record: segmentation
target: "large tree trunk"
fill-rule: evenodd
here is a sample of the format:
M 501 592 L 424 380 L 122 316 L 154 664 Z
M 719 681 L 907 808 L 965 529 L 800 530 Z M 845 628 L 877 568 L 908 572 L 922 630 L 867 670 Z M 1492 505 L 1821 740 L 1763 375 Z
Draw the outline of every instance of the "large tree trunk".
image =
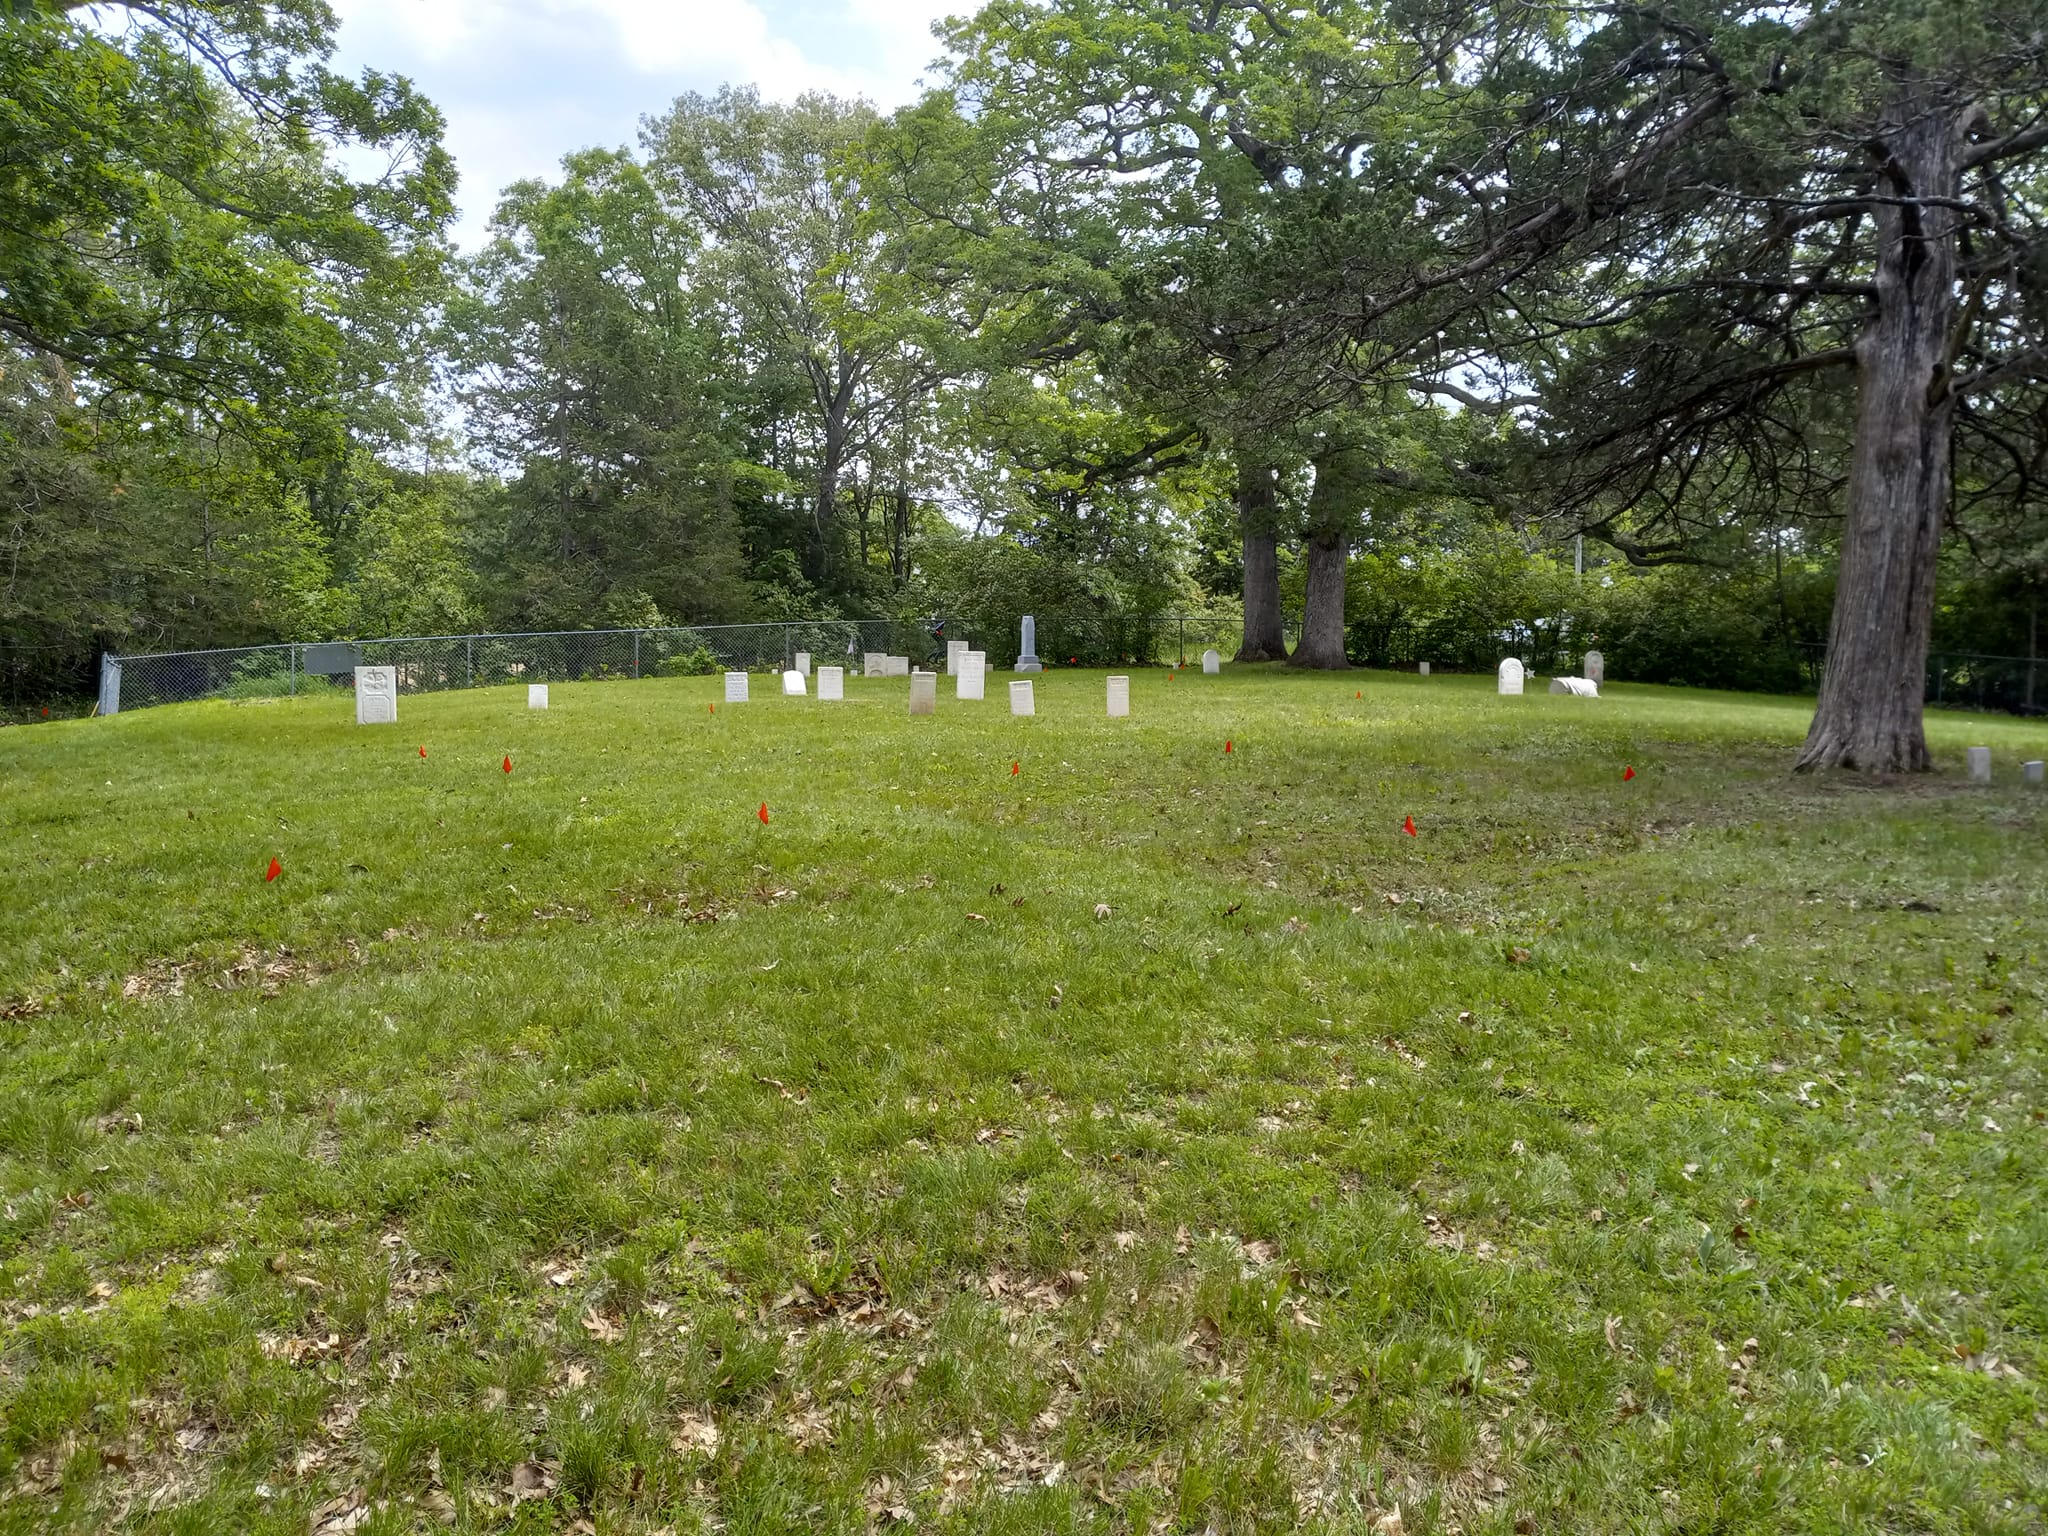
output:
M 1367 456 L 1357 448 L 1338 446 L 1323 451 L 1315 460 L 1315 483 L 1309 503 L 1305 544 L 1307 565 L 1302 632 L 1290 664 L 1297 667 L 1333 670 L 1349 667 L 1345 644 L 1345 611 L 1348 557 L 1352 534 L 1362 510 L 1370 466 Z
M 1277 559 L 1278 499 L 1275 472 L 1272 466 L 1239 459 L 1237 494 L 1243 547 L 1243 638 L 1235 662 L 1286 660 Z
M 1922 720 L 1939 536 L 1951 493 L 1951 446 L 1954 406 L 1950 385 L 1949 337 L 1956 318 L 1956 211 L 1930 200 L 1959 198 L 1965 117 L 1957 105 L 1913 92 L 1893 107 L 1881 138 L 1882 190 L 1890 200 L 1875 211 L 1877 311 L 1857 343 L 1858 401 L 1838 583 L 1820 698 L 1797 769 L 1848 768 L 1876 772 L 1919 771 L 1931 767 Z

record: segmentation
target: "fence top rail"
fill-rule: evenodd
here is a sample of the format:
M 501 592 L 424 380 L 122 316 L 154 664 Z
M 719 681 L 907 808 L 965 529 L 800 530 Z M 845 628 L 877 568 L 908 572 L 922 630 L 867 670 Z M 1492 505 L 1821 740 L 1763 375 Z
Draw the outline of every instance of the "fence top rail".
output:
M 150 653 L 106 654 L 106 660 L 118 663 L 226 655 L 246 655 L 253 652 L 272 651 L 294 651 L 314 642 L 273 642 L 253 645 Z

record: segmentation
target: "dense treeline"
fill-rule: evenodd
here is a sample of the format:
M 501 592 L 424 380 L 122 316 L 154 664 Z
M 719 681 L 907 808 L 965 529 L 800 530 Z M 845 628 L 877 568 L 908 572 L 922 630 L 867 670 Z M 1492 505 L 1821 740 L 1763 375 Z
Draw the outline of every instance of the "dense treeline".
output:
M 631 146 L 572 154 L 556 176 L 503 189 L 485 248 L 463 257 L 446 242 L 455 184 L 435 110 L 400 79 L 326 70 L 334 19 L 321 0 L 100 7 L 8 0 L 0 28 L 0 685 L 15 709 L 87 692 L 97 653 L 376 634 L 956 613 L 1000 634 L 1025 610 L 1090 615 L 1101 660 L 1157 613 L 1242 606 L 1245 657 L 1309 666 L 1485 663 L 1509 645 L 1544 661 L 1598 643 L 1619 675 L 1746 687 L 1794 687 L 1820 641 L 1855 664 L 1831 669 L 1809 762 L 1919 766 L 1918 690 L 1928 645 L 2031 655 L 2048 561 L 2036 472 L 2048 446 L 2037 216 L 2048 110 L 2038 3 L 1957 19 L 1914 0 L 1839 0 L 1792 19 L 1779 7 L 1696 0 L 1668 9 L 1002 0 L 948 29 L 941 85 L 895 116 L 818 95 L 776 105 L 741 87 L 675 101 Z

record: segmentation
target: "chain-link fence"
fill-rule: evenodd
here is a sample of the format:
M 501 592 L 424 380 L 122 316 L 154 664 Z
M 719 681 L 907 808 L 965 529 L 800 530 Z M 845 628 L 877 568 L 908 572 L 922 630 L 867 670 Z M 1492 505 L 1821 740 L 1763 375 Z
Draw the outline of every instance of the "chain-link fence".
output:
M 965 640 L 1003 667 L 1015 659 L 1016 636 L 966 618 L 925 620 L 819 620 L 724 626 L 384 638 L 332 643 L 297 643 L 102 658 L 99 713 L 200 700 L 280 697 L 351 690 L 354 666 L 392 666 L 403 694 L 523 683 L 707 675 L 728 670 L 782 670 L 802 651 L 817 665 L 843 664 L 858 669 L 869 652 L 909 657 L 914 666 L 940 669 L 948 640 Z M 1114 620 L 1098 615 L 1043 615 L 1038 628 L 1040 654 L 1055 665 L 1074 659 L 1087 665 L 1192 661 L 1212 645 L 1228 657 L 1238 644 L 1239 627 L 1228 617 L 1197 615 Z
M 2048 663 L 2037 658 L 1944 652 L 1929 654 L 1924 701 L 1932 706 L 2033 716 L 2048 712 Z M 1801 647 L 1802 672 L 1811 691 L 1817 691 L 1825 668 L 1827 646 L 1814 644 Z

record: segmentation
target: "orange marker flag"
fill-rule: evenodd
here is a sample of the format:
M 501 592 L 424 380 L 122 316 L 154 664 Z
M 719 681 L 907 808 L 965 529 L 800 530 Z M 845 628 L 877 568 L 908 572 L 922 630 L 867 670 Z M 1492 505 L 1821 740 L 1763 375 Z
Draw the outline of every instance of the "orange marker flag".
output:
M 1018 776 L 1020 773 L 1020 762 L 1014 759 L 1011 770 L 1011 776 Z
M 1362 699 L 1362 691 L 1355 691 L 1354 696 L 1355 699 Z
M 710 715 L 715 715 L 716 709 L 715 703 L 708 706 Z
M 1224 747 L 1224 751 L 1226 755 L 1232 754 L 1234 750 L 1234 744 L 1232 740 L 1227 739 Z
M 1622 777 L 1625 782 L 1633 779 L 1637 775 L 1632 766 L 1625 766 L 1624 772 Z
M 423 759 L 428 755 L 425 747 L 422 744 L 418 749 L 418 756 Z
M 512 764 L 508 753 L 504 758 L 502 764 L 502 771 L 508 775 L 512 770 Z
M 273 882 L 281 875 L 281 863 L 274 856 L 270 862 L 264 878 L 267 884 Z
M 760 806 L 758 812 L 758 819 L 764 824 L 770 823 L 770 813 L 764 801 Z
M 1409 836 L 1414 837 L 1418 835 L 1415 824 L 1411 815 L 1404 818 L 1403 831 Z

